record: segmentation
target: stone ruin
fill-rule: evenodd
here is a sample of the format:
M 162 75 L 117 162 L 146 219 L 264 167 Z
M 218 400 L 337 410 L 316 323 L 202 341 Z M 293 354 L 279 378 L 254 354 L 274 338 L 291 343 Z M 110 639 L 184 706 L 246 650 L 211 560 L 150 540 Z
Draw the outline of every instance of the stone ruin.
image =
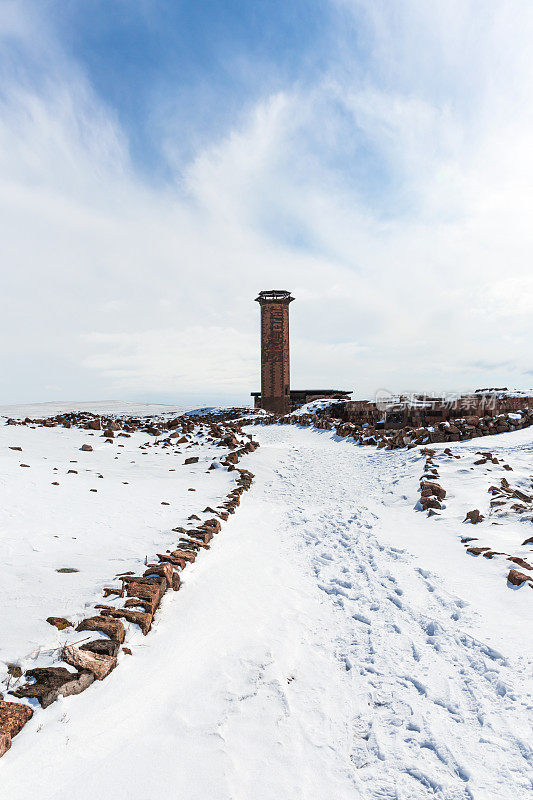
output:
M 321 409 L 312 414 L 278 416 L 270 415 L 257 418 L 254 424 L 297 424 L 335 431 L 336 435 L 343 438 L 352 437 L 356 443 L 376 445 L 381 448 L 394 449 L 431 443 L 460 441 L 519 429 L 533 425 L 533 395 L 493 393 L 487 394 L 476 393 L 459 397 L 451 403 L 439 399 L 401 400 L 387 410 L 382 404 L 364 400 L 341 402 Z

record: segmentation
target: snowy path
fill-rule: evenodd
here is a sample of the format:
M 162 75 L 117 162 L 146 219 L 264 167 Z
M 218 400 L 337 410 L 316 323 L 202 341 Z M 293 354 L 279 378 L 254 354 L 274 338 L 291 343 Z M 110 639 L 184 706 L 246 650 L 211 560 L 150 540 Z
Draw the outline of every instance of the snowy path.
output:
M 466 602 L 446 591 L 441 579 L 415 564 L 406 550 L 380 544 L 379 498 L 376 494 L 376 482 L 387 484 L 385 469 L 397 464 L 400 453 L 388 461 L 375 451 L 337 444 L 334 452 L 326 439 L 317 459 L 315 442 L 310 448 L 300 442 L 297 452 L 290 453 L 277 471 L 280 480 L 271 487 L 286 509 L 289 524 L 307 543 L 319 587 L 330 596 L 337 609 L 337 632 L 333 642 L 338 657 L 346 666 L 353 680 L 352 696 L 358 697 L 351 757 L 367 797 L 392 798 L 398 797 L 487 798 L 513 798 L 517 793 L 532 793 L 532 697 L 524 694 L 524 676 L 516 672 L 505 657 L 470 634 L 476 617 L 465 610 Z
M 406 454 L 386 454 L 333 441 L 328 434 L 283 427 L 253 429 L 263 447 L 241 463 L 257 474 L 254 486 L 209 553 L 187 570 L 183 592 L 166 596 L 152 635 L 130 642 L 133 652 L 104 683 L 35 715 L 0 764 L 0 783 L 11 800 L 21 800 L 39 785 L 38 798 L 92 798 L 100 792 L 135 800 L 160 794 L 204 800 L 339 800 L 350 798 L 410 800 L 505 800 L 533 796 L 531 664 L 506 636 L 505 616 L 496 620 L 490 646 L 477 632 L 484 598 L 480 588 L 479 607 L 447 590 L 446 563 L 436 576 L 408 551 L 400 525 L 396 545 L 390 545 L 392 517 L 386 491 L 406 468 Z M 460 552 L 466 575 L 478 566 Z M 425 520 L 412 513 L 413 525 L 419 529 Z

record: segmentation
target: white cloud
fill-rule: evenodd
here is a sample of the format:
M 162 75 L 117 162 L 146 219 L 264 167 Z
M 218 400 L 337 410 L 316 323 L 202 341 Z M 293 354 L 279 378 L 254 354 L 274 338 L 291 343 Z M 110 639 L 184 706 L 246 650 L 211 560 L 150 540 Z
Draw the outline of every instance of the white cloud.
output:
M 250 336 L 230 328 L 197 325 L 180 330 L 172 328 L 166 329 L 145 330 L 141 333 L 88 334 L 83 338 L 88 344 L 98 348 L 99 352 L 86 357 L 84 365 L 100 371 L 109 379 L 114 390 L 121 392 L 137 391 L 141 388 L 150 393 L 187 392 L 231 392 L 236 383 L 240 385 L 252 385 L 255 375 L 254 342 L 250 341 Z
M 533 15 L 528 3 L 489 2 L 480 19 L 478 2 L 410 1 L 392 9 L 390 2 L 343 2 L 366 44 L 365 53 L 354 54 L 349 26 L 342 30 L 328 71 L 311 86 L 300 82 L 257 103 L 230 134 L 203 148 L 171 186 L 148 185 L 132 165 L 126 133 L 93 91 L 80 65 L 69 63 L 53 35 L 12 4 L 0 12 L 0 35 L 16 41 L 29 60 L 22 78 L 5 59 L 0 62 L 0 215 L 5 312 L 0 323 L 6 354 L 3 375 L 18 367 L 16 384 L 5 387 L 4 401 L 44 400 L 57 382 L 70 397 L 90 391 L 93 397 L 191 393 L 243 397 L 258 386 L 258 308 L 252 301 L 259 289 L 276 287 L 292 289 L 293 377 L 298 384 L 340 385 L 368 395 L 379 385 L 395 389 L 457 389 L 479 383 L 523 383 L 530 369 L 533 176 L 531 91 L 533 78 L 529 57 Z M 54 383 L 42 378 L 48 359 L 55 364 Z M 172 141 L 165 142 L 165 154 L 173 164 Z

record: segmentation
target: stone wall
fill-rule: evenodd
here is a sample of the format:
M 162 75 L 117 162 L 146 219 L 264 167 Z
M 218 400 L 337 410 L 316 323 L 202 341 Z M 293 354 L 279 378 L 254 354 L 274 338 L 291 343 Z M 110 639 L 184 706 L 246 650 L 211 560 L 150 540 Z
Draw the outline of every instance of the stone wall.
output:
M 489 393 L 474 393 L 455 398 L 448 401 L 438 398 L 424 397 L 398 398 L 398 401 L 386 408 L 371 401 L 349 401 L 331 410 L 344 421 L 361 425 L 370 424 L 379 429 L 391 430 L 409 427 L 431 427 L 443 422 L 467 418 L 495 417 L 502 414 L 533 410 L 533 396 Z
M 277 416 L 273 415 L 258 417 L 254 424 L 295 424 L 334 431 L 339 438 L 352 438 L 356 444 L 368 444 L 387 449 L 395 449 L 439 442 L 454 442 L 516 430 L 533 425 L 533 407 L 530 407 L 530 398 L 521 399 L 522 409 L 517 410 L 517 403 L 512 402 L 513 411 L 481 416 L 472 415 L 443 420 L 431 425 L 404 424 L 400 427 L 396 422 L 390 426 L 382 422 L 375 424 L 369 421 L 376 410 L 371 403 L 360 407 L 361 411 L 357 422 L 346 420 L 342 417 L 342 405 L 338 404 L 319 411 L 315 414 Z

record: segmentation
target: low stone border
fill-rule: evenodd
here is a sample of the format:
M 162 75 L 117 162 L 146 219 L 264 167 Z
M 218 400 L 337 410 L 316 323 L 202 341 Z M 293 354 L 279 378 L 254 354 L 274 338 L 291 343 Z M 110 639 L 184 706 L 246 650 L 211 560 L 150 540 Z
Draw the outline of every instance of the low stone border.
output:
M 421 476 L 419 489 L 420 493 L 420 498 L 415 507 L 428 512 L 428 517 L 436 514 L 442 507 L 442 502 L 446 496 L 446 491 L 436 480 L 440 477 L 437 467 L 433 459 L 436 453 L 435 451 L 424 447 L 419 453 L 426 456 L 426 461 L 424 467 L 424 474 Z
M 218 444 L 230 448 L 222 463 L 227 470 L 237 472 L 236 486 L 226 496 L 225 502 L 216 510 L 209 507 L 203 511 L 215 514 L 193 529 L 173 528 L 180 536 L 174 550 L 156 554 L 157 562 L 145 564 L 146 568 L 140 577 L 128 572 L 117 575 L 121 586 L 104 588 L 104 597 L 115 596 L 125 600 L 122 608 L 96 603 L 99 614 L 82 620 L 76 627 L 77 632 L 89 631 L 104 634 L 106 638 L 94 639 L 84 644 L 70 643 L 63 645 L 60 659 L 76 669 L 74 673 L 63 666 L 36 667 L 25 672 L 26 683 L 7 693 L 18 698 L 37 699 L 44 709 L 58 698 L 81 693 L 96 680 L 103 680 L 116 668 L 118 653 L 126 638 L 123 620 L 138 625 L 144 636 L 149 633 L 156 612 L 166 591 L 178 591 L 181 583 L 181 573 L 189 563 L 194 563 L 201 550 L 210 549 L 212 540 L 221 530 L 221 521 L 227 520 L 240 504 L 241 495 L 251 488 L 254 476 L 250 471 L 235 467 L 240 459 L 260 446 L 249 434 L 243 434 L 240 424 L 224 422 L 218 414 L 215 421 L 207 415 L 193 420 L 180 416 L 167 427 L 175 438 L 178 427 L 182 435 L 193 432 L 196 422 L 208 425 L 213 442 L 219 438 Z M 104 435 L 110 437 L 123 428 L 129 432 L 138 428 L 133 418 L 121 426 L 115 420 L 98 418 L 91 414 L 76 413 L 43 420 L 25 420 L 22 424 L 42 425 L 46 427 L 79 425 L 90 430 L 104 430 Z M 33 716 L 34 711 L 29 705 L 7 700 L 0 694 L 0 758 L 9 749 L 13 738 Z M 62 631 L 72 624 L 65 618 L 48 617 L 47 621 Z M 161 435 L 161 430 L 151 425 L 145 425 L 144 431 L 153 435 Z M 237 439 L 237 433 L 247 437 L 249 441 L 244 444 Z M 131 654 L 130 648 L 123 648 L 124 652 Z M 19 424 L 14 420 L 9 420 L 9 424 Z

